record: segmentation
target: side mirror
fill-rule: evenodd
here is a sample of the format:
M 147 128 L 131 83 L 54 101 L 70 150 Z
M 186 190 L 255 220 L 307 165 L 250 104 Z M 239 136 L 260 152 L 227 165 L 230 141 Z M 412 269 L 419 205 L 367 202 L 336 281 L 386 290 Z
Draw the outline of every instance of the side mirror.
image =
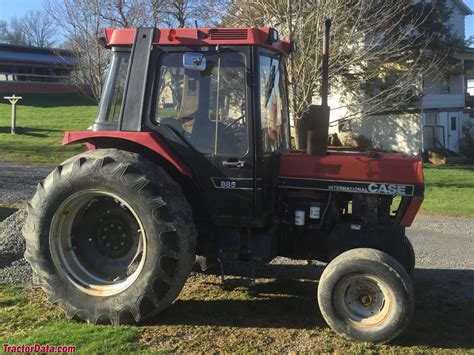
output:
M 185 69 L 199 71 L 205 71 L 206 69 L 206 60 L 205 56 L 201 53 L 192 53 L 188 52 L 190 53 L 185 53 L 183 57 L 183 65 Z
M 298 46 L 296 42 L 292 41 L 290 42 L 290 46 L 289 53 L 291 54 L 296 53 L 298 49 Z

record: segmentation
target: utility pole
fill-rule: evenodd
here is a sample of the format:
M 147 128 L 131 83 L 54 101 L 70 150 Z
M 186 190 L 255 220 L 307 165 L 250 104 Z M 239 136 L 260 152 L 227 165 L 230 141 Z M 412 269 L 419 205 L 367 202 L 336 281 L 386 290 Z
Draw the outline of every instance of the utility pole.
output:
M 14 135 L 16 134 L 15 129 L 16 131 L 16 105 L 18 101 L 22 99 L 22 97 L 20 96 L 15 96 L 15 94 L 11 95 L 13 96 L 7 96 L 3 98 L 9 100 L 12 106 L 11 121 L 11 134 Z

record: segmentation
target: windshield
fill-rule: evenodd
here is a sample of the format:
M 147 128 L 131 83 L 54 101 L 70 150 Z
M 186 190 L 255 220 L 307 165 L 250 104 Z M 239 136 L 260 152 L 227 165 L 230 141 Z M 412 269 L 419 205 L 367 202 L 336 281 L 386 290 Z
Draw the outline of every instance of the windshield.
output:
M 246 103 L 246 58 L 242 53 L 234 52 L 215 54 L 206 54 L 206 70 L 202 71 L 184 69 L 183 64 L 183 53 L 162 53 L 160 64 L 157 95 L 156 99 L 155 122 L 171 128 L 197 150 L 205 154 L 243 157 L 248 150 Z
M 281 57 L 272 53 L 262 53 L 260 56 L 259 73 L 260 99 L 260 109 L 263 152 L 271 152 L 288 149 L 289 143 L 288 109 L 286 87 L 285 73 Z
M 125 86 L 128 66 L 130 56 L 130 52 L 126 51 L 126 52 L 113 51 L 112 56 L 106 71 L 106 76 L 99 107 L 97 122 L 119 122 L 120 117 Z

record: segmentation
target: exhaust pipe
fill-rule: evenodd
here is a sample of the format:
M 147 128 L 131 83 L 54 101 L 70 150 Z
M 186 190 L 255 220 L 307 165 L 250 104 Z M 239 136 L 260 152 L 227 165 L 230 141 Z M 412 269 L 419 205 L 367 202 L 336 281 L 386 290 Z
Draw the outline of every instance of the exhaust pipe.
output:
M 327 151 L 327 144 L 329 129 L 330 108 L 328 104 L 329 76 L 329 46 L 330 36 L 331 20 L 327 19 L 325 22 L 325 30 L 323 40 L 323 52 L 322 73 L 321 96 L 321 105 L 310 105 L 309 109 L 305 116 L 306 127 L 307 131 L 307 147 L 306 152 L 310 155 L 326 155 Z

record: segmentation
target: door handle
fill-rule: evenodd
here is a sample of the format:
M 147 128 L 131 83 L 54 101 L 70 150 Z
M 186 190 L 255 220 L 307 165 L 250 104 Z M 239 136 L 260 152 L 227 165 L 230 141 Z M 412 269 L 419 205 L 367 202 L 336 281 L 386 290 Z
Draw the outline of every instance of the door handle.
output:
M 222 164 L 224 167 L 233 168 L 243 168 L 246 162 L 238 160 L 234 161 L 233 160 L 229 160 L 227 161 L 223 161 Z

